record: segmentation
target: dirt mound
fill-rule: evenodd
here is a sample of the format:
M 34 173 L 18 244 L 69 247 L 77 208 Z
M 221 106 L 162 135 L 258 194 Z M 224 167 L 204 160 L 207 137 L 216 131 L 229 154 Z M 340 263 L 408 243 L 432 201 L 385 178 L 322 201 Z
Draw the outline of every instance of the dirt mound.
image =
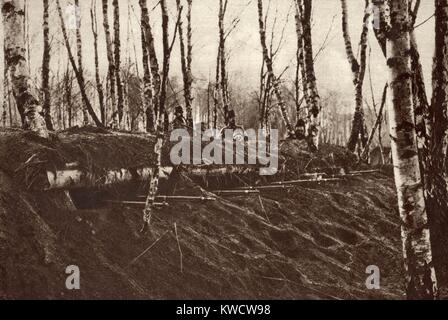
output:
M 29 132 L 18 129 L 0 129 L 0 170 L 13 177 L 15 181 L 24 184 L 29 189 L 33 183 L 39 184 L 38 178 L 47 171 L 51 171 L 59 169 L 65 169 L 66 165 L 72 163 L 77 163 L 77 168 L 87 170 L 91 172 L 103 172 L 107 170 L 115 170 L 125 168 L 139 168 L 148 167 L 155 163 L 155 156 L 153 152 L 154 139 L 145 135 L 135 135 L 113 132 L 109 132 L 104 129 L 88 128 L 75 128 L 56 134 L 51 134 L 50 139 L 43 139 Z
M 2 183 L 0 195 L 0 256 L 2 263 L 0 270 L 0 297 L 9 298 L 193 298 L 199 299 L 218 298 L 282 299 L 402 298 L 402 264 L 399 235 L 399 227 L 391 178 L 379 174 L 368 179 L 315 187 L 310 189 L 298 188 L 288 193 L 270 193 L 262 196 L 263 208 L 257 196 L 224 198 L 212 203 L 179 203 L 158 211 L 154 215 L 150 233 L 143 235 L 138 232 L 141 226 L 141 209 L 123 208 L 72 211 L 63 193 L 30 194 L 8 190 L 8 183 Z M 81 291 L 70 292 L 65 289 L 65 267 L 76 264 L 81 270 Z M 365 268 L 370 265 L 380 266 L 382 290 L 377 291 L 367 290 L 365 286 Z M 178 182 L 179 189 L 184 195 L 191 185 Z M 139 255 L 151 246 L 149 251 L 136 260 Z M 178 227 L 176 239 L 174 224 Z M 182 251 L 181 259 L 177 239 Z
M 0 169 L 0 298 L 41 298 L 85 299 L 89 298 L 182 299 L 354 299 L 404 298 L 400 229 L 393 180 L 390 173 L 380 172 L 348 180 L 298 187 L 287 192 L 280 190 L 255 195 L 220 198 L 213 202 L 176 202 L 155 212 L 149 233 L 141 234 L 142 218 L 141 208 L 125 207 L 101 207 L 78 211 L 64 192 L 29 192 L 16 186 L 10 171 Z M 174 175 L 166 192 L 173 192 L 177 195 L 203 195 L 207 193 L 195 183 L 179 175 Z M 81 135 L 95 145 L 108 142 L 111 133 L 66 132 L 60 140 L 66 145 L 56 153 L 63 153 L 72 136 Z M 68 291 L 65 286 L 65 268 L 70 265 L 79 266 L 81 274 L 81 291 Z M 366 268 L 372 264 L 381 269 L 381 290 L 368 290 L 365 285 Z M 0 158 L 7 159 L 5 152 L 15 153 L 13 139 L 19 132 L 2 132 L 2 141 L 10 141 L 0 149 Z M 296 151 L 282 154 L 285 159 L 296 158 L 306 165 L 315 155 L 303 155 L 303 162 L 297 155 L 303 151 L 290 147 Z M 60 146 L 31 138 L 35 146 Z M 28 155 L 18 155 L 15 166 L 27 160 Z M 115 198 L 130 197 L 124 192 L 116 191 Z M 336 148 L 331 159 L 338 159 L 341 150 Z M 342 152 L 341 165 L 348 162 Z M 326 158 L 327 154 L 322 150 L 321 157 Z
M 103 129 L 81 128 L 75 128 L 64 132 L 51 135 L 50 139 L 43 139 L 29 132 L 18 129 L 0 129 L 0 168 L 7 173 L 15 173 L 20 165 L 30 160 L 36 163 L 42 163 L 49 169 L 63 169 L 67 163 L 78 162 L 81 167 L 96 167 L 104 169 L 117 169 L 135 166 L 147 166 L 154 162 L 154 154 L 148 150 L 153 150 L 154 139 L 143 135 L 135 135 L 120 133 L 108 132 Z

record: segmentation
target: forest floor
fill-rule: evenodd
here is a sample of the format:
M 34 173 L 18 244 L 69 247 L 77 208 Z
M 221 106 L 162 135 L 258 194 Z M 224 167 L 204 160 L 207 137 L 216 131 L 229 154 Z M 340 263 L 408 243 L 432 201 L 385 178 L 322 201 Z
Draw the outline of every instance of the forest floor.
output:
M 139 232 L 142 226 L 142 208 L 123 207 L 102 207 L 80 210 L 71 208 L 64 191 L 28 191 L 11 171 L 0 164 L 0 298 L 15 299 L 35 298 L 42 299 L 254 299 L 401 299 L 405 297 L 399 222 L 393 178 L 390 168 L 384 168 L 375 173 L 334 182 L 317 184 L 292 189 L 271 191 L 257 195 L 234 196 L 205 203 L 175 203 L 154 213 L 150 229 L 145 235 Z M 203 194 L 203 188 L 187 178 L 176 176 L 176 194 L 185 195 Z M 66 277 L 65 270 L 70 265 L 79 266 L 81 274 L 81 290 L 68 291 L 65 286 Z M 368 290 L 365 284 L 367 277 L 366 268 L 371 265 L 377 265 L 381 272 L 381 290 Z M 0 147 L 0 159 L 7 158 L 13 151 L 14 145 Z M 19 130 L 12 136 L 21 141 L 30 141 L 26 134 Z M 285 152 L 288 159 L 300 158 L 295 152 Z M 12 133 L 0 132 L 0 146 L 5 136 Z M 19 166 L 26 158 L 14 159 Z M 341 152 L 330 155 L 333 162 Z

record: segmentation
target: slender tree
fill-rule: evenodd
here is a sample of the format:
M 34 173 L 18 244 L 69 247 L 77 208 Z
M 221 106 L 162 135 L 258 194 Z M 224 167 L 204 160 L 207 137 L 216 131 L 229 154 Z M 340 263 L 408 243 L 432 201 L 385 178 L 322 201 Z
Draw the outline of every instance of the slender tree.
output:
M 142 28 L 144 31 L 145 38 L 145 42 L 147 49 L 149 57 L 150 67 L 152 79 L 153 90 L 152 109 L 154 110 L 154 114 L 157 115 L 159 107 L 159 103 L 161 83 L 161 79 L 159 71 L 159 64 L 155 48 L 155 43 L 150 22 L 149 13 L 147 6 L 146 0 L 139 0 L 140 5 L 142 14 Z M 153 132 L 155 126 L 154 119 L 149 118 L 149 123 L 147 123 L 147 129 L 151 132 Z
M 149 63 L 150 59 L 148 46 L 146 34 L 149 23 L 149 16 L 147 7 L 146 0 L 139 0 L 139 3 L 141 11 L 141 25 L 142 49 L 143 69 L 144 75 L 143 77 L 144 107 L 146 118 L 146 132 L 154 132 L 154 94 L 153 81 L 150 69 Z
M 321 100 L 317 86 L 317 81 L 315 73 L 314 64 L 313 46 L 311 32 L 312 0 L 295 0 L 297 14 L 300 19 L 302 27 L 301 27 L 303 43 L 304 65 L 306 86 L 306 90 L 308 97 L 308 144 L 312 150 L 317 150 L 319 146 L 319 115 L 321 108 Z
M 221 75 L 220 70 L 220 59 L 221 51 L 219 46 L 216 61 L 215 85 L 214 87 L 213 98 L 214 103 L 213 112 L 213 129 L 216 129 L 218 124 L 218 109 L 219 101 L 220 83 L 220 79 Z M 227 118 L 225 114 L 223 118 Z
M 296 10 L 295 17 L 296 27 L 297 41 L 296 64 L 295 90 L 295 98 L 297 118 L 300 119 L 301 107 L 300 90 L 302 90 L 306 106 L 306 110 L 310 104 L 308 91 L 307 88 L 306 72 L 304 62 L 304 51 L 303 44 L 304 46 L 302 23 L 300 14 L 298 9 Z
M 258 0 L 258 10 L 259 26 L 260 40 L 263 53 L 263 56 L 269 76 L 273 79 L 273 87 L 280 109 L 284 123 L 285 123 L 288 134 L 294 136 L 294 130 L 289 118 L 286 105 L 281 92 L 278 80 L 275 76 L 273 68 L 273 63 L 267 47 L 266 40 L 266 33 L 264 17 L 263 10 L 263 0 Z
M 154 149 L 154 153 L 157 154 L 157 161 L 156 166 L 151 178 L 150 185 L 143 216 L 144 223 L 143 232 L 148 227 L 151 221 L 151 217 L 155 198 L 157 194 L 161 171 L 162 159 L 162 150 L 164 142 L 164 136 L 167 117 L 166 109 L 167 87 L 169 75 L 171 53 L 175 40 L 182 12 L 180 12 L 175 27 L 175 31 L 171 45 L 169 42 L 169 18 L 166 0 L 161 0 L 160 3 L 162 16 L 162 20 L 163 58 L 162 78 L 160 91 L 159 106 L 157 121 L 156 135 L 157 139 Z
M 115 63 L 113 46 L 111 32 L 109 22 L 109 7 L 108 0 L 102 0 L 103 18 L 103 25 L 105 32 L 106 43 L 106 47 L 108 63 L 108 71 L 109 89 L 109 93 L 112 110 L 112 114 L 117 111 L 116 89 L 115 72 Z M 107 113 L 106 116 L 107 119 Z
M 186 111 L 186 115 L 187 123 L 188 127 L 193 128 L 192 98 L 192 92 L 191 84 L 192 86 L 191 73 L 191 17 L 191 0 L 188 4 L 187 22 L 188 20 L 186 39 L 184 37 L 184 31 L 182 18 L 178 25 L 179 40 L 180 48 L 181 67 L 183 76 L 184 90 L 183 89 Z M 183 8 L 180 0 L 176 0 L 176 2 L 178 13 L 182 12 Z
M 97 116 L 91 104 L 86 92 L 84 75 L 80 72 L 76 64 L 76 62 L 72 52 L 69 40 L 65 23 L 63 13 L 60 2 L 60 0 L 56 0 L 57 8 L 60 20 L 61 28 L 64 40 L 68 55 L 69 60 L 76 77 L 84 106 L 87 110 L 95 124 L 99 127 L 103 127 L 103 125 Z
M 79 0 L 75 0 L 75 6 L 76 24 L 77 22 L 76 31 L 76 43 L 77 53 L 78 67 L 79 73 L 83 76 L 81 77 L 82 81 L 82 85 L 83 89 L 81 90 L 85 90 L 85 85 L 86 87 L 84 74 L 83 55 L 83 49 L 81 31 L 81 25 L 82 19 L 80 9 L 81 11 Z M 83 125 L 87 125 L 89 121 L 87 108 L 84 105 L 82 109 L 83 119 Z
M 387 100 L 387 96 L 388 84 L 386 84 L 383 91 L 382 100 L 379 111 L 378 112 L 377 118 L 369 136 L 368 140 L 364 148 L 360 158 L 363 160 L 367 160 L 369 156 L 369 150 L 371 144 L 372 144 L 377 128 L 380 132 L 381 126 L 382 121 L 383 123 L 383 115 Z M 381 145 L 381 139 L 380 142 L 380 148 L 382 148 Z M 380 134 L 381 136 L 381 131 Z
M 49 0 L 43 0 L 43 40 L 44 44 L 43 51 L 42 77 L 43 104 L 43 111 L 44 117 L 46 124 L 48 130 L 54 131 L 54 129 L 51 117 L 51 96 L 49 80 L 50 80 L 50 55 L 51 47 L 50 49 L 49 28 Z
M 97 17 L 96 2 L 94 2 L 90 11 L 91 17 L 91 23 L 92 31 L 94 39 L 94 53 L 95 73 L 96 87 L 97 89 L 100 108 L 101 121 L 103 125 L 106 125 L 106 110 L 104 100 L 104 93 L 103 86 L 101 82 L 99 67 L 98 39 L 98 32 Z
M 49 136 L 44 119 L 40 114 L 42 107 L 39 103 L 38 99 L 32 94 L 29 84 L 30 77 L 28 72 L 24 34 L 24 11 L 23 2 L 18 0 L 2 0 L 2 7 L 4 34 L 5 58 L 8 70 L 10 71 L 11 82 L 12 88 L 19 112 L 23 115 L 24 127 L 29 130 L 35 132 L 40 136 L 45 138 Z
M 123 84 L 121 78 L 121 43 L 120 11 L 119 0 L 113 0 L 112 4 L 114 8 L 114 52 L 115 70 L 115 74 L 117 89 L 117 99 L 118 97 L 117 103 L 118 119 L 119 125 L 121 128 L 124 114 L 124 103 Z
M 192 12 L 193 0 L 187 0 L 187 42 L 187 79 L 188 95 L 186 95 L 187 105 L 187 121 L 190 127 L 193 128 L 193 112 L 192 108 L 193 102 L 193 84 L 192 63 L 193 55 L 192 32 Z
M 70 129 L 73 125 L 73 110 L 72 95 L 73 83 L 73 79 L 70 73 L 69 67 L 67 64 L 67 68 L 65 72 L 63 82 L 64 80 L 64 97 L 65 105 L 67 106 L 67 110 L 68 126 Z
M 354 54 L 351 41 L 348 24 L 348 15 L 347 0 L 341 0 L 342 14 L 342 27 L 347 57 L 351 68 L 353 79 L 353 83 L 355 87 L 355 109 L 351 135 L 348 144 L 348 149 L 354 153 L 356 146 L 361 139 L 362 147 L 365 147 L 368 139 L 364 120 L 363 99 L 363 85 L 366 72 L 367 45 L 368 27 L 367 22 L 370 16 L 369 9 L 369 0 L 365 0 L 365 12 L 363 20 L 363 25 L 360 42 L 360 61 L 357 60 Z
M 389 81 L 391 96 L 391 106 L 389 110 L 389 123 L 396 184 L 397 188 L 399 209 L 402 223 L 402 237 L 406 276 L 406 291 L 409 299 L 434 299 L 437 295 L 437 283 L 432 258 L 432 253 L 429 228 L 419 163 L 412 94 L 412 84 L 410 64 L 410 48 L 408 0 L 394 0 L 389 2 L 390 8 L 390 24 L 389 31 L 386 35 L 386 43 L 387 63 L 389 70 Z
M 2 117 L 2 121 L 3 127 L 6 127 L 7 120 L 8 100 L 9 92 L 8 75 L 8 71 L 6 63 L 4 64 L 3 85 L 3 99 L 2 104 L 3 108 Z M 12 121 L 10 121 L 10 126 L 12 126 Z
M 218 17 L 219 37 L 219 55 L 220 73 L 220 81 L 221 95 L 223 104 L 224 120 L 226 126 L 228 123 L 228 114 L 230 107 L 230 100 L 228 84 L 228 78 L 226 62 L 226 42 L 225 29 L 224 22 L 228 4 L 228 0 L 219 0 L 219 13 Z

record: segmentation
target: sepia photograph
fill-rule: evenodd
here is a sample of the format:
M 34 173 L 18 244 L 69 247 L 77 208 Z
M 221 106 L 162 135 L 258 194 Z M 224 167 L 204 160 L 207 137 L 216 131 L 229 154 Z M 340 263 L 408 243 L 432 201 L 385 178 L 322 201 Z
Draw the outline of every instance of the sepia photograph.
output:
M 448 0 L 1 0 L 0 49 L 0 300 L 106 300 L 173 301 L 164 307 L 168 315 L 184 318 L 273 317 L 295 305 L 280 306 L 281 301 L 386 300 L 448 300 Z

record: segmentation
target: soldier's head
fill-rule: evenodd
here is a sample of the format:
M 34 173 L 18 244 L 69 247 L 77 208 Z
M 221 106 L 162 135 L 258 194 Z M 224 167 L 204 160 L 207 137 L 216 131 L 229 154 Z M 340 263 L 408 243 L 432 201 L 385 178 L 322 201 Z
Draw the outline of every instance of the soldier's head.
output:
M 184 113 L 182 106 L 177 106 L 175 109 L 175 110 L 174 114 L 176 118 L 181 117 L 183 117 L 183 113 Z
M 298 119 L 298 120 L 295 127 L 295 132 L 297 139 L 302 140 L 305 138 L 306 130 L 306 125 L 304 120 L 302 119 Z

